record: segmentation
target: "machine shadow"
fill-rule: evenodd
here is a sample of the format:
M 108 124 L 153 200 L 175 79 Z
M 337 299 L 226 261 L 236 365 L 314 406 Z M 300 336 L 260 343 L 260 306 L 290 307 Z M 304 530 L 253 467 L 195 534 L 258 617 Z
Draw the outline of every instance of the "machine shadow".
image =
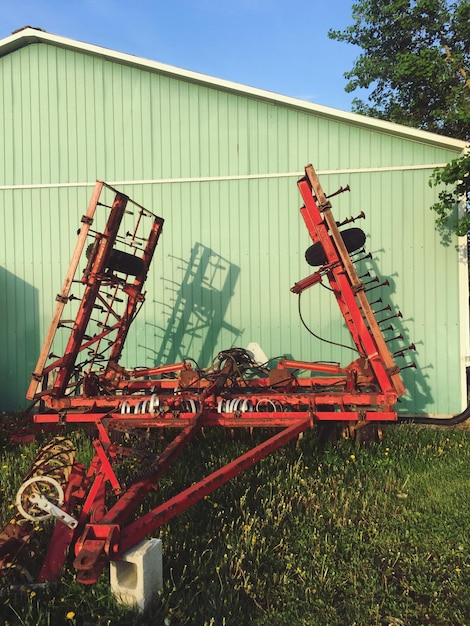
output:
M 0 266 L 0 344 L 2 348 L 0 356 L 0 409 L 4 411 L 12 411 L 24 409 L 27 403 L 25 396 L 31 373 L 35 365 L 40 344 L 38 318 L 38 290 L 30 284 L 16 276 L 4 268 Z
M 189 357 L 193 358 L 199 367 L 207 367 L 212 361 L 220 335 L 224 330 L 231 335 L 231 341 L 224 341 L 224 344 L 232 345 L 243 331 L 226 322 L 225 318 L 241 269 L 209 248 L 200 243 L 195 243 L 188 261 L 174 257 L 172 258 L 184 264 L 177 269 L 182 269 L 184 273 L 180 284 L 164 279 L 167 283 L 166 289 L 174 292 L 172 308 L 167 325 L 164 329 L 161 345 L 155 356 L 155 365 L 159 365 L 176 362 Z
M 375 261 L 375 256 L 379 251 L 374 251 L 371 258 L 364 256 L 361 261 L 360 255 L 353 256 L 358 274 L 366 286 L 368 299 L 375 314 L 378 323 L 390 351 L 400 369 L 407 394 L 398 400 L 398 408 L 400 412 L 415 413 L 417 406 L 426 406 L 434 401 L 427 379 L 428 375 L 423 372 L 433 366 L 429 364 L 420 364 L 419 342 L 415 342 L 409 331 L 409 324 L 415 320 L 406 316 L 406 311 L 400 312 L 399 303 L 394 302 L 394 295 L 395 289 L 393 276 L 382 276 L 379 264 Z M 384 285 L 385 280 L 388 284 Z

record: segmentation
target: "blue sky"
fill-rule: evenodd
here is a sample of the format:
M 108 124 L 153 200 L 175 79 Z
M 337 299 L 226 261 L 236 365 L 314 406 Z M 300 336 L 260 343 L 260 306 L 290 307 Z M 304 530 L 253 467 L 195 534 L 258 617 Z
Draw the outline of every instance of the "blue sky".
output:
M 361 50 L 354 46 L 330 40 L 327 35 L 329 28 L 342 29 L 351 24 L 351 8 L 353 0 L 263 0 L 136 0 L 132 2 L 120 0 L 0 0 L 0 38 L 6 37 L 13 31 L 26 25 L 40 27 L 51 33 L 102 46 L 201 73 L 348 111 L 354 96 L 365 97 L 360 93 L 347 94 L 344 90 L 346 83 L 343 73 L 351 68 Z

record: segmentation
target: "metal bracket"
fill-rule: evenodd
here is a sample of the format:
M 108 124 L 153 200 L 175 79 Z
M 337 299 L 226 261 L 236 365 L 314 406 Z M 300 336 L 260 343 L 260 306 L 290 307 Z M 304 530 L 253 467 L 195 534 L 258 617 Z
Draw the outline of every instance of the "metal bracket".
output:
M 78 521 L 73 517 L 52 503 L 44 496 L 38 493 L 34 493 L 29 498 L 30 502 L 42 510 L 63 523 L 71 529 L 75 529 L 78 525 Z

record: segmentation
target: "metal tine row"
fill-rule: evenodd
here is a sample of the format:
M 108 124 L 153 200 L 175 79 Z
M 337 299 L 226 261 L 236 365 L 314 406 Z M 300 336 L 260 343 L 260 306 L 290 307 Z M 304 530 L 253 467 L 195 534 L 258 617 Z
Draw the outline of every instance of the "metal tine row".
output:
M 151 212 L 146 209 L 135 202 L 131 201 L 131 203 L 134 207 L 139 209 L 138 212 L 140 216 L 143 216 L 153 218 L 154 216 Z M 105 208 L 112 209 L 112 205 L 109 205 L 104 202 L 98 200 L 97 205 Z M 126 207 L 125 213 L 130 215 L 135 216 L 135 212 Z
M 399 311 L 395 314 L 378 321 L 379 326 L 380 324 L 395 318 L 403 318 L 401 311 Z
M 368 259 L 372 259 L 372 253 L 368 252 L 366 255 L 364 247 L 354 252 L 350 253 L 351 260 L 355 263 Z M 364 256 L 359 258 L 355 258 L 355 257 L 360 254 L 364 254 Z
M 125 235 L 117 235 L 115 240 L 121 244 L 142 251 L 145 249 L 143 244 L 147 241 L 147 237 L 141 237 L 127 231 Z M 91 229 L 89 229 L 89 235 L 103 235 L 98 231 Z
M 337 223 L 337 226 L 340 227 L 354 222 L 360 219 L 365 219 L 366 215 L 362 210 L 358 215 L 354 217 L 352 216 L 343 220 L 342 222 Z
M 362 248 L 350 254 L 351 259 L 355 264 L 365 260 L 372 259 L 372 253 L 366 253 L 365 248 Z M 382 282 L 376 277 L 364 283 L 365 286 L 374 284 L 363 291 L 368 292 L 381 287 L 385 287 L 390 285 L 388 278 Z M 409 346 L 399 349 L 391 355 L 395 358 L 405 358 L 408 351 L 416 351 L 416 346 L 412 342 Z M 399 311 L 395 314 L 376 321 L 380 325 L 396 318 L 403 319 L 403 314 Z M 396 341 L 403 341 L 404 337 L 401 332 L 397 335 L 384 340 L 387 344 Z M 374 314 L 392 310 L 391 304 L 388 304 L 379 309 L 374 310 Z M 380 297 L 369 303 L 371 307 L 382 304 L 384 300 Z M 395 328 L 390 324 L 386 327 L 381 327 L 382 334 L 393 330 Z M 401 370 L 410 369 L 416 369 L 417 365 L 414 362 L 399 369 Z M 372 277 L 370 271 L 366 271 L 365 273 L 359 276 L 360 279 Z M 354 220 L 355 219 L 344 220 L 343 224 Z M 365 217 L 363 214 L 357 217 Z

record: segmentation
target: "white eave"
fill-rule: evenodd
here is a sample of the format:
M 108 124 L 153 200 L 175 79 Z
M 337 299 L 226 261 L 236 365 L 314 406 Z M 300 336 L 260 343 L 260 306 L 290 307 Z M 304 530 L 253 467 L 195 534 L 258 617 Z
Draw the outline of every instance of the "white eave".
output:
M 252 87 L 165 64 L 91 44 L 81 42 L 49 33 L 37 28 L 25 27 L 0 41 L 0 57 L 31 44 L 44 43 L 80 52 L 111 61 L 170 76 L 180 80 L 185 80 L 212 88 L 238 94 L 242 96 L 268 101 L 275 105 L 281 105 L 311 113 L 325 118 L 375 131 L 392 135 L 454 151 L 458 153 L 464 150 L 467 145 L 464 141 L 353 113 Z

